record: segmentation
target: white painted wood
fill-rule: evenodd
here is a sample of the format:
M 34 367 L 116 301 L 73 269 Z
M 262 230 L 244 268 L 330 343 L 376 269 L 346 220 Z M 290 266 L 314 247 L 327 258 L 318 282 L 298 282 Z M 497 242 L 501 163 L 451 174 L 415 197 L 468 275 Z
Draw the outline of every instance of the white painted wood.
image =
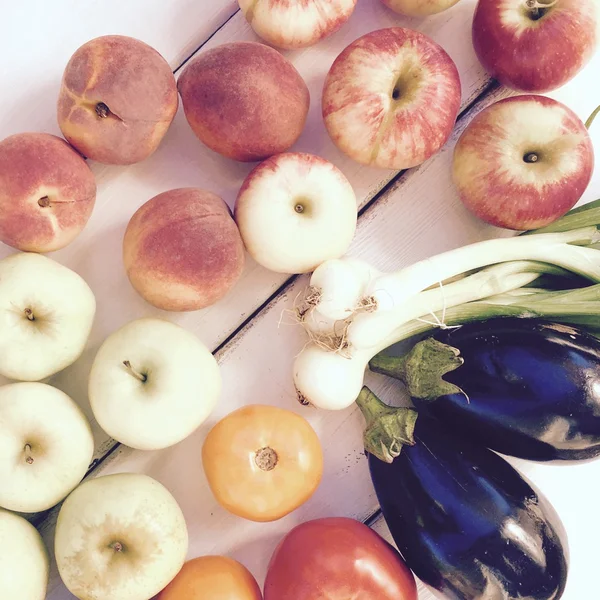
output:
M 291 363 L 305 342 L 300 327 L 289 323 L 289 310 L 307 278 L 300 278 L 218 353 L 225 384 L 223 399 L 208 423 L 182 444 L 162 452 L 144 453 L 118 448 L 97 472 L 143 471 L 167 484 L 183 507 L 191 534 L 190 557 L 219 551 L 243 561 L 262 582 L 270 554 L 281 535 L 298 522 L 326 515 L 346 515 L 364 520 L 377 506 L 361 449 L 362 420 L 357 411 L 328 412 L 302 408 L 295 401 L 291 377 Z M 54 103 L 63 66 L 76 46 L 101 33 L 124 33 L 141 38 L 158 48 L 174 67 L 235 11 L 234 1 L 182 0 L 161 3 L 154 0 L 96 1 L 56 0 L 52 3 L 40 1 L 11 5 L 0 24 L 0 50 L 16 57 L 0 66 L 3 95 L 3 113 L 0 117 L 0 137 L 28 128 L 55 132 Z M 121 265 L 120 243 L 128 218 L 140 204 L 158 192 L 185 185 L 199 185 L 222 195 L 231 205 L 249 166 L 232 163 L 209 152 L 193 137 L 180 111 L 160 150 L 146 162 L 126 169 L 92 165 L 99 182 L 98 204 L 90 224 L 77 241 L 53 257 L 84 275 L 98 296 L 99 312 L 89 347 L 82 359 L 52 382 L 73 395 L 89 414 L 84 384 L 95 350 L 107 334 L 132 318 L 159 313 L 138 298 L 128 284 Z M 326 455 L 326 473 L 319 491 L 306 505 L 280 522 L 258 525 L 230 516 L 217 506 L 205 483 L 200 460 L 201 443 L 209 426 L 238 406 L 253 402 L 275 404 L 295 410 L 309 418 L 321 437 Z M 470 217 L 456 199 L 449 177 L 452 142 L 438 155 L 406 176 L 362 216 L 352 252 L 386 269 L 396 268 L 446 249 L 502 233 Z M 362 206 L 392 178 L 392 173 L 361 167 L 342 157 L 327 138 L 320 119 L 320 90 L 330 63 L 349 42 L 365 32 L 394 24 L 408 24 L 430 34 L 447 49 L 460 68 L 465 106 L 474 100 L 488 82 L 470 47 L 470 20 L 475 0 L 463 0 L 448 12 L 423 21 L 407 21 L 386 10 L 377 0 L 360 0 L 355 16 L 339 33 L 313 48 L 287 53 L 309 84 L 313 100 L 307 129 L 294 149 L 320 154 L 337 164 L 352 181 Z M 556 505 L 570 533 L 572 553 L 571 578 L 565 600 L 590 597 L 595 561 L 592 543 L 600 534 L 600 520 L 594 517 L 600 462 L 564 468 L 528 464 L 527 472 Z M 186 315 L 163 315 L 197 333 L 210 347 L 215 348 L 286 279 L 249 264 L 234 293 L 210 309 Z M 596 105 L 592 96 L 600 61 L 598 56 L 585 72 L 554 95 L 585 118 Z M 240 39 L 256 39 L 239 13 L 205 47 Z M 388 402 L 398 398 L 399 386 L 373 375 L 369 380 Z M 54 572 L 48 599 L 71 599 Z M 600 196 L 599 168 L 584 199 Z M 96 428 L 98 458 L 112 443 Z M 41 528 L 51 549 L 54 512 Z M 598 147 L 600 132 L 598 125 L 592 133 Z M 489 99 L 500 97 L 504 92 L 497 91 Z M 424 591 L 420 600 L 430 600 Z

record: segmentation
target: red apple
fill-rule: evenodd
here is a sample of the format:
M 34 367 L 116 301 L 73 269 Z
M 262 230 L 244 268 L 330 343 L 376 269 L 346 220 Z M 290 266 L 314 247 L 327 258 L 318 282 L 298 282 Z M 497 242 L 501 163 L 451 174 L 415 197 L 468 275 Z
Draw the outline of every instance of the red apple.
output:
M 339 149 L 359 163 L 397 170 L 416 166 L 437 152 L 446 142 L 453 128 L 459 108 L 461 91 L 458 71 L 453 61 L 441 47 L 422 33 L 404 28 L 396 27 L 372 32 L 358 39 L 345 49 L 334 62 L 325 82 L 322 104 L 323 117 L 330 136 Z
M 598 0 L 479 0 L 475 13 L 472 29 L 474 47 L 480 61 L 490 75 L 507 87 L 526 92 L 545 92 L 558 88 L 570 80 L 582 69 L 592 56 L 598 39 Z
M 568 212 L 578 201 L 591 179 L 594 162 L 593 147 L 585 125 L 568 107 L 547 97 L 532 95 L 525 95 L 508 98 L 495 103 L 485 109 L 474 118 L 460 137 L 454 152 L 453 177 L 463 203 L 476 215 L 490 224 L 516 230 L 526 230 L 545 226 Z
M 247 20 L 257 35 L 269 43 L 280 48 L 289 49 L 305 47 L 312 45 L 337 31 L 351 16 L 358 0 L 310 0 L 294 1 L 268 0 L 260 2 L 256 0 L 238 0 L 239 6 Z

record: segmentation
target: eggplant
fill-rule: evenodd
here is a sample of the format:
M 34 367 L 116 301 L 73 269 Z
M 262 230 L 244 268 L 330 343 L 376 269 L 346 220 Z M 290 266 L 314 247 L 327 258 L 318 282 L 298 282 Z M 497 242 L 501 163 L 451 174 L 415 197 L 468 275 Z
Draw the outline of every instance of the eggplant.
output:
M 579 328 L 533 319 L 497 318 L 486 321 L 471 323 L 452 330 L 447 330 L 417 344 L 406 357 L 387 357 L 380 354 L 371 361 L 370 369 L 405 381 L 416 409 L 434 416 L 451 426 L 457 432 L 503 454 L 536 461 L 585 460 L 600 456 L 600 341 Z
M 410 569 L 425 583 L 442 593 L 450 600 L 559 600 L 565 588 L 568 571 L 568 549 L 564 528 L 558 516 L 545 497 L 535 491 L 509 463 L 497 454 L 449 432 L 446 425 L 428 415 L 418 414 L 409 440 L 399 441 L 389 434 L 405 417 L 410 409 L 390 409 L 365 388 L 357 401 L 369 423 L 364 436 L 370 472 L 381 509 L 396 545 Z M 379 452 L 383 445 L 389 446 L 387 452 Z M 393 451 L 394 442 L 403 446 Z M 384 457 L 391 452 L 394 456 L 389 460 Z

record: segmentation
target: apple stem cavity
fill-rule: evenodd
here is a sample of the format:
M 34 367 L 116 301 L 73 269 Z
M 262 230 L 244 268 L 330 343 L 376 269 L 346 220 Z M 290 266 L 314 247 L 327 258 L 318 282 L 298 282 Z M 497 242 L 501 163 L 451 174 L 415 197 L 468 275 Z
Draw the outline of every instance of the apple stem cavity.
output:
M 32 464 L 34 463 L 34 459 L 31 455 L 31 451 L 32 449 L 30 444 L 26 444 L 24 448 L 24 451 L 27 455 L 25 459 L 26 463 L 28 464 Z
M 276 466 L 278 462 L 278 456 L 276 452 L 272 448 L 268 447 L 263 447 L 256 452 L 255 457 L 255 462 L 258 467 L 263 471 L 267 472 L 273 470 Z
M 600 112 L 600 104 L 591 114 L 588 118 L 585 123 L 585 127 L 589 130 L 596 117 Z
M 124 547 L 122 543 L 118 541 L 116 541 L 109 544 L 109 548 L 110 548 L 116 552 L 114 553 L 120 553 L 124 551 Z
M 140 381 L 144 384 L 147 380 L 147 375 L 140 372 L 135 369 L 128 360 L 124 360 L 126 361 L 123 361 L 123 365 L 128 369 L 130 373 Z

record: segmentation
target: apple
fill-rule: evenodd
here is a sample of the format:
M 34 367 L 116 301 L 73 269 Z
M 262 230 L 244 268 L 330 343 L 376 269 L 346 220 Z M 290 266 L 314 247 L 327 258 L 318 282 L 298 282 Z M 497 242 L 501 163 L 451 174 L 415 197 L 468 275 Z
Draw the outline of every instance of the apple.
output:
M 178 87 L 187 120 L 198 139 L 215 152 L 232 159 L 243 162 L 259 161 L 287 150 L 297 141 L 305 125 L 310 103 L 310 95 L 307 85 L 293 65 L 277 51 L 263 44 L 254 42 L 235 42 L 219 46 L 202 53 L 187 64 L 178 80 Z
M 0 575 L 0 597 L 4 600 L 45 600 L 49 574 L 49 560 L 47 552 L 41 537 L 33 525 L 22 517 L 0 508 Z
M 147 600 L 162 590 L 176 575 L 183 566 L 188 549 L 188 534 L 184 517 L 176 500 L 162 484 L 147 475 L 130 473 L 121 473 L 88 480 L 77 488 L 64 502 L 57 520 L 55 542 L 55 556 L 60 576 L 70 592 L 81 600 Z
M 24 133 L 10 136 L 0 143 L 0 241 L 20 250 L 39 252 L 50 252 L 65 247 L 75 239 L 86 225 L 94 207 L 96 192 L 96 185 L 94 175 L 82 157 L 62 139 L 45 133 Z
M 242 274 L 245 258 L 243 243 L 229 208 L 222 198 L 210 192 L 195 188 L 181 188 L 160 193 L 140 207 L 132 217 L 127 227 L 123 242 L 123 259 L 128 278 L 135 289 L 147 302 L 160 309 L 171 311 L 189 311 L 202 309 L 215 303 L 226 295 L 234 286 Z
M 0 261 L 0 374 L 10 379 L 26 381 L 38 381 L 54 374 L 72 364 L 81 354 L 89 337 L 96 309 L 95 297 L 88 285 L 78 274 L 48 257 L 33 253 L 16 253 Z
M 479 0 L 475 12 L 472 27 L 473 44 L 479 60 L 491 76 L 507 87 L 520 91 L 542 93 L 556 89 L 572 79 L 587 63 L 593 55 L 598 39 L 598 20 L 599 2 L 594 0 Z
M 424 17 L 442 12 L 454 6 L 459 0 L 382 0 L 383 3 L 397 13 L 415 17 Z
M 35 382 L 21 382 L 0 386 L 0 482 L 0 507 L 24 513 L 40 512 L 53 507 L 66 497 L 83 479 L 92 460 L 94 443 L 90 425 L 82 411 L 71 398 L 61 391 L 46 384 Z
M 156 318 L 142 318 L 129 323 L 110 335 L 101 346 L 92 365 L 89 382 L 89 398 L 94 415 L 100 426 L 114 439 L 130 447 L 143 450 L 157 450 L 176 444 L 191 434 L 209 415 L 217 403 L 221 389 L 221 375 L 215 358 L 196 336 L 176 324 Z
M 280 48 L 289 49 L 304 47 L 312 45 L 336 31 L 349 19 L 355 8 L 357 0 L 307 0 L 300 2 L 282 2 L 278 0 L 269 0 L 261 2 L 254 0 L 238 0 L 239 5 L 247 20 L 257 35 L 269 43 Z
M 346 252 L 353 238 L 357 222 L 357 209 L 356 198 L 351 185 L 341 171 L 331 163 L 317 156 L 300 153 L 284 153 L 268 159 L 259 165 L 248 175 L 241 188 L 236 202 L 234 215 L 248 253 L 261 265 L 275 272 L 290 273 L 302 273 L 314 270 L 321 263 L 329 259 L 338 258 Z
M 449 55 L 435 42 L 420 32 L 398 27 L 374 31 L 361 37 L 348 46 L 335 60 L 326 78 L 322 101 L 322 113 L 328 133 L 338 148 L 359 163 L 382 168 L 399 170 L 419 165 L 439 150 L 450 136 L 460 107 L 461 90 L 458 70 Z
M 105 164 L 127 165 L 142 161 L 155 152 L 168 129 L 177 111 L 178 99 L 175 79 L 170 66 L 157 51 L 143 42 L 134 38 L 118 35 L 107 35 L 92 39 L 76 50 L 65 68 L 58 101 L 57 115 L 60 128 L 66 139 L 86 157 Z
M 591 179 L 594 163 L 593 147 L 585 125 L 569 108 L 550 98 L 533 95 L 525 95 L 508 98 L 497 102 L 482 111 L 469 123 L 455 147 L 453 163 L 453 178 L 462 201 L 468 209 L 484 221 L 499 227 L 517 230 L 528 230 L 545 226 L 568 212 L 579 200 Z

